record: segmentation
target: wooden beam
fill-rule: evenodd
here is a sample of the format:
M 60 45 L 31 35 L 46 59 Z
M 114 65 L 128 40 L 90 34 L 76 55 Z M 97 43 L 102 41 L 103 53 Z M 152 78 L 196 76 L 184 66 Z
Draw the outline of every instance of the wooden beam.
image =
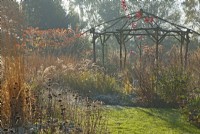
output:
M 159 43 L 160 43 L 164 40 L 168 33 L 169 32 L 165 32 L 159 39 Z
M 115 38 L 116 38 L 118 43 L 120 44 L 120 38 L 119 37 L 120 35 L 116 33 L 113 34 Z
M 127 31 L 128 33 L 123 32 L 124 35 L 131 36 L 137 36 L 141 35 L 146 36 L 152 35 L 154 33 L 150 33 L 147 29 L 145 32 L 147 33 L 138 33 L 134 32 L 136 33 L 131 33 L 131 31 Z M 105 35 L 110 35 L 110 36 L 114 34 L 115 35 L 119 33 L 120 32 L 116 32 L 109 31 L 105 32 L 101 32 L 103 33 L 99 32 L 95 32 L 95 34 L 102 35 L 107 34 Z M 171 34 L 169 33 L 165 36 L 179 36 L 179 34 L 175 35 L 177 34 Z M 158 34 L 158 36 L 164 36 L 162 34 Z
M 154 34 L 152 34 L 147 30 L 145 30 L 147 34 L 153 42 L 157 42 L 155 41 L 155 37 L 152 35 Z

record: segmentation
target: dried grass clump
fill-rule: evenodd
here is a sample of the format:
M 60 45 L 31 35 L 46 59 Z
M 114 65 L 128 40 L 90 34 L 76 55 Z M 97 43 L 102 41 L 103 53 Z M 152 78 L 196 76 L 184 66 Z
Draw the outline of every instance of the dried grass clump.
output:
M 28 118 L 30 118 L 30 104 L 29 106 L 30 101 L 29 101 L 31 96 L 28 88 L 25 82 L 24 74 L 24 68 L 23 57 L 19 56 L 15 57 L 6 56 L 5 59 L 4 81 L 2 82 L 1 97 L 1 122 L 3 127 L 18 127 L 24 125 L 27 121 Z
M 1 72 L 2 76 L 0 86 L 1 84 L 0 95 L 0 124 L 1 126 L 0 133 L 15 132 L 17 133 L 18 128 L 26 125 L 31 117 L 31 102 L 32 104 L 34 99 L 33 99 L 30 92 L 30 88 L 26 82 L 25 74 L 26 75 L 25 69 L 25 65 L 23 51 L 20 47 L 17 40 L 14 36 L 8 33 L 11 31 L 7 30 L 9 31 L 4 31 L 1 36 L 3 37 L 0 43 L 1 49 L 1 55 L 3 60 L 1 62 Z M 16 130 L 16 131 L 13 130 L 9 131 L 9 128 L 12 128 Z
M 4 59 L 1 55 L 0 57 L 0 81 L 4 80 L 3 79 L 4 73 L 4 71 L 5 67 L 4 69 L 5 62 L 4 64 Z

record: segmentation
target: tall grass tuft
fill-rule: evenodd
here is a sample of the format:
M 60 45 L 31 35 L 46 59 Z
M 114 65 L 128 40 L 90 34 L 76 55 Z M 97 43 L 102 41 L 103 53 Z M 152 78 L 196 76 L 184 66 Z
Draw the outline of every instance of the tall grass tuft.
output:
M 21 50 L 19 45 L 12 45 L 17 43 L 14 39 L 7 38 L 7 43 L 9 43 L 3 46 L 2 47 L 2 57 L 3 63 L 2 65 L 4 69 L 3 72 L 3 76 L 1 82 L 1 90 L 0 94 L 1 98 L 1 107 L 0 111 L 1 115 L 0 119 L 2 128 L 17 128 L 26 124 L 28 117 L 29 119 L 30 113 L 30 104 L 29 106 L 30 101 L 27 100 L 29 100 L 31 96 L 29 90 L 25 81 L 25 70 L 24 57 Z

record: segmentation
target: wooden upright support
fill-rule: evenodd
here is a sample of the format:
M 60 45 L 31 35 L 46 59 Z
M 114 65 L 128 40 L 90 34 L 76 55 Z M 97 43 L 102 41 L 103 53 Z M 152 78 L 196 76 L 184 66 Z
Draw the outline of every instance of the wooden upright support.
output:
M 103 67 L 105 64 L 105 45 L 106 41 L 110 38 L 110 34 L 109 36 L 108 34 L 106 38 L 106 34 L 104 34 L 102 35 L 100 35 L 100 39 L 102 47 L 102 57 Z M 103 36 L 103 38 L 101 37 Z
M 181 32 L 181 42 L 180 46 L 181 44 L 180 49 L 180 55 L 181 65 L 183 68 L 183 52 L 184 38 L 184 34 L 185 33 Z
M 123 60 L 122 62 L 122 48 L 124 44 L 124 40 L 123 33 L 124 32 L 120 31 L 120 39 L 119 43 L 120 47 L 120 69 L 121 71 L 123 67 L 122 64 Z
M 105 48 L 104 50 L 105 44 L 105 35 L 103 35 L 103 39 L 101 35 L 100 34 L 100 38 L 102 47 L 102 62 L 104 67 L 105 63 L 105 50 L 104 52 Z
M 1 104 L 0 104 L 0 121 L 2 120 L 2 96 L 1 95 L 2 95 L 2 79 L 0 80 L 0 102 Z M 2 56 L 2 53 L 1 53 L 2 52 L 1 49 L 3 45 L 3 37 L 2 37 L 2 34 L 3 32 L 0 30 L 0 56 Z M 1 57 L 2 58 L 2 57 Z M 1 60 L 2 60 L 2 59 Z M 1 125 L 1 124 L 0 125 Z
M 189 37 L 190 30 L 188 28 L 186 35 L 186 44 L 185 57 L 185 70 L 187 67 L 188 62 L 187 64 L 188 61 L 188 49 L 190 40 Z
M 90 30 L 90 34 L 91 32 L 93 36 L 92 36 L 93 50 L 93 62 L 96 63 L 96 44 L 95 44 L 97 36 L 95 34 L 95 28 L 93 28 Z
M 3 37 L 2 32 L 0 29 L 0 56 L 1 54 L 1 49 L 3 45 L 3 38 L 2 35 Z
M 158 68 L 158 64 L 159 54 L 159 40 L 158 31 L 158 27 L 155 32 L 156 45 L 156 49 L 155 60 L 156 67 Z
M 128 38 L 129 34 L 125 34 L 124 36 L 123 34 L 123 40 L 124 54 L 124 68 L 126 68 L 127 54 L 126 40 Z M 130 32 L 129 31 L 129 33 L 130 33 Z
M 155 29 L 155 33 L 156 47 L 156 51 L 155 58 L 156 72 L 156 81 L 155 90 L 159 89 L 158 88 L 158 69 L 159 65 L 158 67 L 159 52 L 159 40 L 158 29 L 159 31 L 158 26 L 156 30 Z

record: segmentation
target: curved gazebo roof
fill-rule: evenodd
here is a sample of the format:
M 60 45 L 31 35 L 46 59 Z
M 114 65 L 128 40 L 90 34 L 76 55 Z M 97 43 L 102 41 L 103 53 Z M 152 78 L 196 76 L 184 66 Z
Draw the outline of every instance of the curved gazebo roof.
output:
M 144 11 L 145 10 L 140 9 L 140 11 L 134 12 L 130 14 L 111 20 L 107 21 L 95 26 L 91 29 L 95 28 L 96 30 L 99 34 L 108 33 L 108 34 L 111 33 L 118 32 L 119 30 L 124 31 L 139 31 L 143 30 L 145 31 L 151 29 L 157 29 L 159 28 L 161 32 L 161 30 L 171 32 L 184 32 L 189 31 L 194 34 L 200 35 L 200 33 L 188 28 L 171 22 L 167 20 L 161 18 L 155 15 Z

